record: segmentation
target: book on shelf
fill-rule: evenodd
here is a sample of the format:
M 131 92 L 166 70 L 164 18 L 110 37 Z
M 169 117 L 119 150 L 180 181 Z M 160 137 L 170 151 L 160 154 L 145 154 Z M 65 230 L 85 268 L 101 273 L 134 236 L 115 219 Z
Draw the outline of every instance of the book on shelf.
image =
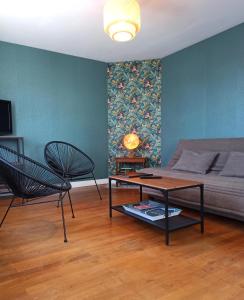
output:
M 138 172 L 134 171 L 130 171 L 126 174 L 124 174 L 124 177 L 129 178 L 134 178 L 144 176 L 152 176 L 153 174 Z
M 159 220 L 165 218 L 165 204 L 150 200 L 144 200 L 139 203 L 133 204 L 125 204 L 124 203 L 123 208 L 127 211 L 153 221 Z M 182 211 L 181 209 L 169 206 L 168 209 L 168 217 L 171 217 L 179 215 Z
M 120 168 L 119 173 L 121 175 L 127 175 L 128 173 L 133 171 L 133 168 L 127 167 L 122 167 L 124 168 Z

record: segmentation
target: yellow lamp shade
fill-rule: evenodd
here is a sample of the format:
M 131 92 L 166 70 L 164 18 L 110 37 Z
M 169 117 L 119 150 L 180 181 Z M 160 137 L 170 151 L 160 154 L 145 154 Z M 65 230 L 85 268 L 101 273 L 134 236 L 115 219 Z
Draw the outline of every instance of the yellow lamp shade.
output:
M 131 133 L 132 134 L 128 134 L 124 136 L 123 141 L 124 146 L 129 150 L 133 150 L 137 148 L 139 146 L 140 142 L 140 141 L 139 137 L 135 134 Z
M 128 41 L 132 39 L 136 36 L 136 33 L 140 31 L 141 24 L 140 19 L 140 6 L 136 0 L 107 0 L 107 1 L 104 7 L 104 30 L 110 37 L 112 39 L 116 41 L 123 42 Z

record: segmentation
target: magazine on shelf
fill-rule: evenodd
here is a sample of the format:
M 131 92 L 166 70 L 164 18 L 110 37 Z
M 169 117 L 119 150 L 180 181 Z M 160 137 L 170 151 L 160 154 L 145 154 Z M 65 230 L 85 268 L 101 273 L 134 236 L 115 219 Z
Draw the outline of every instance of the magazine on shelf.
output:
M 144 200 L 139 203 L 133 204 L 125 204 L 124 203 L 123 208 L 127 211 L 153 221 L 159 220 L 165 218 L 165 204 L 156 202 L 151 200 Z M 182 211 L 181 209 L 169 206 L 168 209 L 168 217 L 171 217 L 179 215 Z

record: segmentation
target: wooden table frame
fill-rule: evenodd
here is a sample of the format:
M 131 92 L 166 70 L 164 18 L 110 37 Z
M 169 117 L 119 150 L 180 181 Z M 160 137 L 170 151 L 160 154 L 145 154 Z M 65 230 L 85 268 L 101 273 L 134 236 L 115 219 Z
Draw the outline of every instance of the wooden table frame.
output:
M 201 228 L 201 233 L 204 234 L 204 185 L 203 183 L 187 180 L 188 184 L 184 185 L 180 185 L 169 188 L 157 185 L 151 183 L 154 179 L 123 178 L 122 176 L 109 176 L 109 217 L 112 218 L 112 210 L 118 211 L 124 214 L 141 220 L 145 222 L 160 228 L 165 231 L 165 244 L 169 246 L 169 238 L 170 232 L 183 228 L 198 224 L 200 224 Z M 152 221 L 139 216 L 124 210 L 122 205 L 112 206 L 112 180 L 128 183 L 132 183 L 139 186 L 140 192 L 140 201 L 142 201 L 143 187 L 151 188 L 160 191 L 163 195 L 165 200 L 163 201 L 165 204 L 165 218 L 157 221 Z M 199 220 L 191 218 L 181 215 L 169 218 L 168 212 L 169 202 L 169 192 L 180 190 L 188 189 L 189 188 L 199 188 L 200 194 L 200 218 Z M 177 179 L 171 178 L 173 180 L 181 180 Z M 150 181 L 150 183 L 146 183 Z
M 16 146 L 18 154 L 23 154 L 24 156 L 24 138 L 20 136 L 0 136 L 0 142 L 3 141 L 14 141 L 16 142 Z
M 16 142 L 16 149 L 18 154 L 23 154 L 24 156 L 24 138 L 20 136 L 14 136 L 10 135 L 12 136 L 0 136 L 0 142 L 2 145 L 2 141 L 13 142 L 11 141 Z M 7 197 L 10 195 L 11 195 L 11 193 L 7 191 L 1 191 L 1 189 L 5 189 L 5 184 L 0 182 L 0 198 Z

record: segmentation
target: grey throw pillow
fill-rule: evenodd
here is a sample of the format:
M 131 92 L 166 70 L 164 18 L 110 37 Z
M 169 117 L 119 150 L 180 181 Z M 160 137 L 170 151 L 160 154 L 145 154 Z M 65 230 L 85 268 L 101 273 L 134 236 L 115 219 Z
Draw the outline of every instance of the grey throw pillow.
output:
M 191 151 L 187 150 L 183 150 L 182 154 L 179 159 L 177 163 L 174 165 L 172 169 L 177 170 L 190 172 L 202 174 L 206 174 L 208 170 L 209 170 L 215 159 L 218 153 L 216 152 L 206 152 L 198 153 Z
M 223 169 L 220 173 L 219 175 L 223 176 L 234 177 L 244 177 L 244 153 L 242 152 L 230 152 L 230 154 L 226 163 Z

